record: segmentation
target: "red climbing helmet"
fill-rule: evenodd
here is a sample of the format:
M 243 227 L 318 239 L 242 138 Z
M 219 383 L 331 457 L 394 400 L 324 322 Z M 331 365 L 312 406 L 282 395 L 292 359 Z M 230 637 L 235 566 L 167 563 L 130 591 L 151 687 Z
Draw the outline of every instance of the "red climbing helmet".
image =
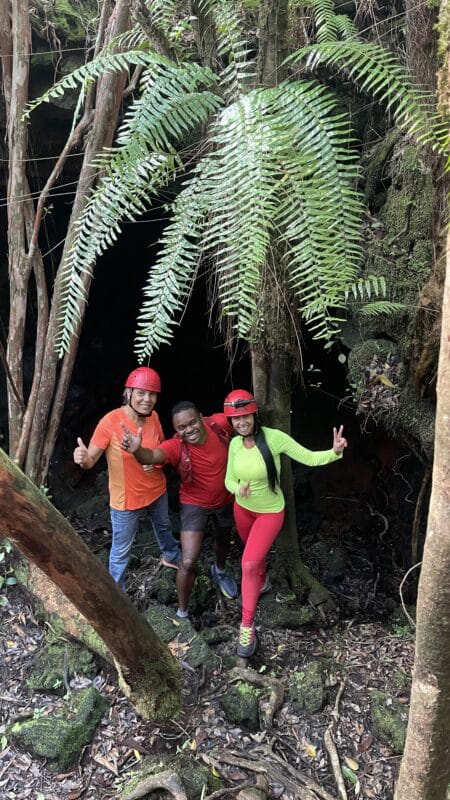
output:
M 161 381 L 159 375 L 154 369 L 147 367 L 139 367 L 131 372 L 128 377 L 125 384 L 125 388 L 134 388 L 152 392 L 161 392 Z
M 258 413 L 258 407 L 255 399 L 252 394 L 245 390 L 238 389 L 231 392 L 227 395 L 224 401 L 224 412 L 225 416 L 230 417 L 240 416 L 252 413 Z

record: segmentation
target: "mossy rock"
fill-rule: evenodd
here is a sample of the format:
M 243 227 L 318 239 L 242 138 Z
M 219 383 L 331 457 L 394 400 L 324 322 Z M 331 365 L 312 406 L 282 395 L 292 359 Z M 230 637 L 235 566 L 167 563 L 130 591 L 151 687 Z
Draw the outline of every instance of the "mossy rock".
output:
M 96 728 L 109 705 L 106 700 L 95 688 L 91 687 L 74 693 L 64 709 L 51 716 L 38 716 L 34 719 L 14 723 L 7 731 L 7 735 L 12 738 L 16 745 L 28 751 L 34 756 L 39 756 L 45 758 L 49 769 L 56 772 L 66 771 L 76 759 L 82 748 L 92 740 Z
M 135 790 L 139 784 L 147 778 L 167 770 L 177 773 L 184 787 L 188 800 L 198 800 L 205 795 L 219 790 L 224 787 L 222 781 L 213 775 L 209 769 L 197 761 L 194 756 L 190 756 L 180 753 L 174 757 L 169 755 L 151 756 L 144 758 L 138 768 L 126 781 L 120 793 L 119 800 L 126 800 Z M 151 793 L 152 800 L 165 800 L 168 796 L 167 792 L 157 790 Z
M 93 654 L 81 645 L 71 641 L 55 642 L 47 643 L 37 654 L 32 664 L 30 673 L 26 679 L 25 684 L 27 688 L 33 691 L 48 691 L 62 694 L 66 691 L 63 678 L 65 673 L 69 681 L 77 673 L 90 678 L 94 677 L 97 671 L 97 667 Z
M 296 711 L 306 711 L 311 714 L 320 711 L 323 707 L 326 701 L 327 692 L 326 694 L 325 679 L 323 665 L 318 661 L 308 663 L 301 671 L 294 672 L 290 677 L 288 698 Z
M 260 616 L 263 621 L 265 626 L 271 629 L 283 628 L 281 629 L 299 630 L 304 626 L 315 621 L 316 616 L 312 608 L 301 605 L 294 594 L 284 596 L 279 603 L 276 599 L 276 595 L 272 593 L 262 597 L 259 603 L 259 608 Z
M 201 635 L 194 628 L 189 619 L 177 619 L 173 611 L 169 611 L 165 606 L 153 605 L 146 610 L 145 617 L 155 632 L 162 641 L 167 643 L 176 640 L 180 645 L 188 644 L 188 648 L 183 656 L 185 662 L 195 669 L 202 665 L 209 669 L 214 667 L 219 662 L 217 658 Z
M 396 753 L 402 753 L 404 748 L 408 714 L 408 707 L 402 704 L 395 698 L 384 692 L 374 689 L 371 693 L 370 704 L 372 724 L 372 730 L 375 736 L 382 742 L 389 745 Z
M 243 682 L 240 682 L 230 687 L 220 700 L 221 705 L 230 723 L 254 731 L 259 730 L 259 698 L 262 693 L 249 683 Z
M 161 605 L 166 606 L 176 602 L 177 597 L 176 582 L 176 570 L 169 568 L 167 568 L 162 570 L 156 578 L 151 589 L 151 596 L 155 598 Z
M 204 628 L 202 631 L 202 636 L 204 640 L 209 646 L 219 644 L 228 641 L 236 635 L 229 628 L 219 627 L 213 628 Z

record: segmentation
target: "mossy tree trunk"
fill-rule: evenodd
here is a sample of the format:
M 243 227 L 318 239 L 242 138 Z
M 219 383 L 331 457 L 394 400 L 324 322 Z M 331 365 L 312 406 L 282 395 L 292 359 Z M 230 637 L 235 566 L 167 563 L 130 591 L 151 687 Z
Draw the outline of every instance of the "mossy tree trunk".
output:
M 442 307 L 442 321 L 438 369 L 435 444 L 431 495 L 425 544 L 417 600 L 417 624 L 415 657 L 410 711 L 405 749 L 394 800 L 445 800 L 450 779 L 450 673 L 449 669 L 450 635 L 450 370 L 450 233 L 446 245 L 446 269 Z M 441 51 L 446 56 L 440 77 L 440 102 L 448 114 L 450 74 L 450 3 L 446 0 L 441 6 Z
M 81 616 L 81 627 L 91 626 L 112 656 L 113 662 L 118 671 L 121 688 L 141 715 L 147 718 L 166 718 L 175 715 L 180 706 L 180 674 L 177 662 L 165 645 L 160 641 L 148 623 L 139 613 L 67 521 L 8 457 L 4 452 L 0 449 L 0 513 L 2 520 L 2 532 L 33 565 L 41 570 L 72 604 Z M 32 584 L 35 589 L 39 584 L 34 575 Z M 54 610 L 59 611 L 57 601 Z
M 280 252 L 273 251 L 260 301 L 260 308 L 264 309 L 262 321 L 258 321 L 257 332 L 252 349 L 252 370 L 254 391 L 262 411 L 262 418 L 267 424 L 289 433 L 291 429 L 291 381 L 294 363 L 300 364 L 299 337 L 294 325 L 298 310 L 294 308 L 287 310 L 281 289 L 287 280 L 286 268 Z M 291 587 L 299 596 L 308 590 L 312 601 L 316 604 L 330 602 L 330 593 L 315 579 L 301 560 L 295 510 L 295 502 L 291 464 L 288 458 L 282 458 L 281 486 L 286 502 L 286 516 L 282 532 L 276 542 L 278 570 L 285 574 Z M 258 83 L 264 87 L 277 86 L 286 76 L 286 67 L 282 64 L 287 54 L 288 16 L 288 0 L 265 0 L 260 5 L 259 22 Z

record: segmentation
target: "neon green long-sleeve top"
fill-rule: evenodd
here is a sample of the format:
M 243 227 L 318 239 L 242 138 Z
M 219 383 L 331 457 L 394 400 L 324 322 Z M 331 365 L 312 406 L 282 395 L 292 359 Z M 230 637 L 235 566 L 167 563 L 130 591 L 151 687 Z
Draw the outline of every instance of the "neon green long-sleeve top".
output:
M 227 489 L 235 496 L 236 502 L 244 508 L 259 513 L 276 513 L 282 510 L 285 504 L 284 496 L 278 483 L 273 492 L 269 486 L 266 466 L 258 447 L 244 448 L 243 437 L 237 436 L 230 441 L 225 484 Z M 342 458 L 342 454 L 336 454 L 332 449 L 320 451 L 312 451 L 299 444 L 289 435 L 279 430 L 262 427 L 269 448 L 273 456 L 278 476 L 280 475 L 280 455 L 284 454 L 298 462 L 308 466 L 319 466 L 331 463 Z M 250 494 L 247 498 L 238 495 L 239 485 L 250 483 Z

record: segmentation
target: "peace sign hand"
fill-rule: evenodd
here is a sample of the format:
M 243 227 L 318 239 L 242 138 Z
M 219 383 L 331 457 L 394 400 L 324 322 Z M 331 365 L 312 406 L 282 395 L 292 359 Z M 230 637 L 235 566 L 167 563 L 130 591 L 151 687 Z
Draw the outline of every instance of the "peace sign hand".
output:
M 335 426 L 333 429 L 333 445 L 332 450 L 337 454 L 342 454 L 344 449 L 349 445 L 346 439 L 343 435 L 343 425 L 341 425 L 338 431 Z

